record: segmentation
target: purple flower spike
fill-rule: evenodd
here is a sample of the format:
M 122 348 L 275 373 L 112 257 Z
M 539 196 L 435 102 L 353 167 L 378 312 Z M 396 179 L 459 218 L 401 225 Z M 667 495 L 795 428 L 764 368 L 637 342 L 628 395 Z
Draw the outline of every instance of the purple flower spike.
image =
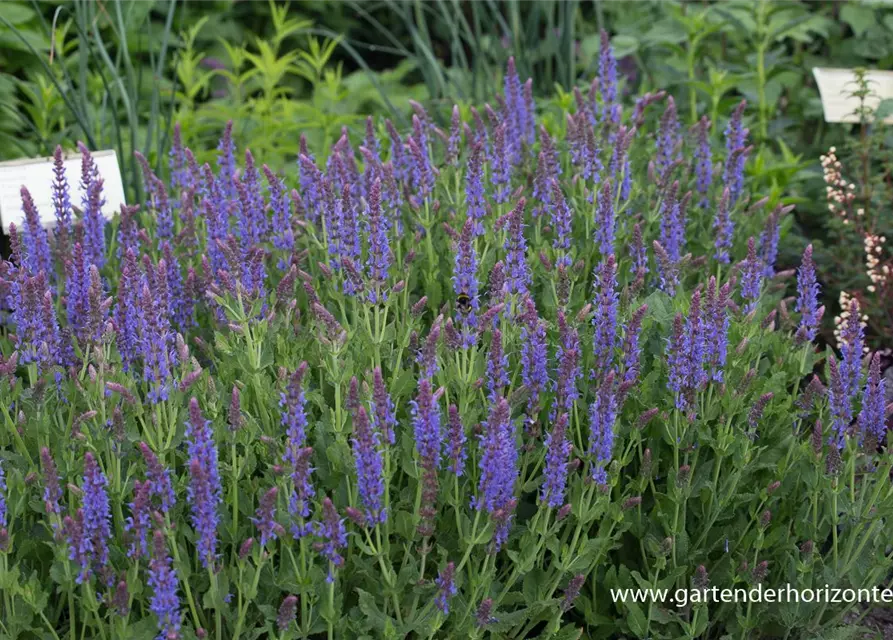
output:
M 101 568 L 107 564 L 109 554 L 108 543 L 111 537 L 111 509 L 107 491 L 108 481 L 91 451 L 87 452 L 84 457 L 85 463 L 83 481 L 83 533 L 85 550 L 90 557 L 94 569 Z M 80 576 L 82 582 L 89 575 L 82 572 Z
M 318 548 L 320 553 L 330 564 L 330 568 L 327 574 L 326 582 L 330 583 L 334 582 L 334 574 L 333 569 L 340 567 L 344 564 L 344 560 L 339 551 L 347 545 L 347 537 L 344 522 L 340 517 L 337 510 L 327 495 L 322 502 L 322 513 L 321 520 L 315 523 L 315 535 L 323 539 Z
M 157 497 L 161 500 L 161 509 L 162 513 L 167 513 L 172 509 L 176 502 L 176 497 L 172 483 L 170 470 L 163 467 L 155 453 L 149 447 L 145 442 L 140 442 L 138 446 L 140 450 L 147 467 L 147 478 L 146 482 L 150 488 L 150 495 Z
M 608 479 L 605 468 L 612 458 L 614 439 L 614 425 L 616 421 L 618 409 L 618 403 L 617 390 L 614 383 L 614 371 L 608 373 L 596 394 L 594 402 L 590 406 L 590 442 L 589 453 L 595 457 L 592 467 L 592 478 L 597 484 L 602 485 L 606 484 Z
M 498 329 L 494 328 L 492 332 L 487 364 L 487 382 L 490 400 L 493 401 L 503 393 L 505 387 L 509 385 L 508 366 L 508 358 L 504 351 L 502 343 L 502 332 Z
M 509 292 L 523 295 L 527 293 L 532 280 L 530 268 L 527 262 L 527 243 L 523 232 L 524 228 L 523 217 L 526 201 L 522 196 L 513 210 L 502 219 L 502 224 L 508 227 L 507 238 L 504 245 L 506 252 L 505 262 L 508 273 L 507 284 Z
M 481 442 L 479 493 L 472 501 L 472 506 L 480 510 L 486 510 L 496 523 L 496 531 L 494 535 L 494 547 L 497 552 L 507 539 L 516 502 L 514 491 L 519 472 L 518 465 L 518 450 L 515 430 L 511 422 L 511 411 L 506 398 L 499 398 L 491 404 L 489 418 L 483 423 L 484 431 L 480 438 Z
M 506 137 L 510 136 L 507 131 L 508 123 L 503 121 L 494 128 L 494 142 L 490 161 L 491 177 L 491 184 L 494 189 L 494 201 L 499 204 L 508 201 L 511 190 L 512 165 L 510 159 L 510 144 Z
M 303 379 L 307 369 L 307 363 L 303 362 L 289 378 L 286 387 L 286 391 L 280 395 L 280 407 L 284 408 L 281 419 L 282 425 L 286 427 L 286 444 L 283 462 L 287 464 L 287 471 L 292 481 L 292 489 L 289 499 L 289 514 L 292 519 L 291 532 L 295 540 L 307 534 L 307 530 L 303 521 L 310 516 L 310 500 L 316 495 L 311 480 L 312 468 L 310 464 L 310 455 L 313 449 L 308 447 L 306 443 L 308 422 L 305 408 L 306 402 L 303 386 Z
M 482 143 L 476 141 L 472 146 L 467 165 L 467 170 L 465 176 L 465 186 L 467 215 L 469 219 L 473 220 L 473 233 L 476 237 L 484 234 L 485 230 L 483 222 L 487 212 L 482 179 L 483 173 L 483 157 L 484 149 Z
M 126 520 L 124 528 L 128 533 L 130 538 L 130 546 L 128 550 L 128 557 L 136 559 L 148 554 L 148 547 L 146 539 L 146 535 L 150 525 L 150 513 L 151 487 L 149 481 L 142 482 L 134 480 L 134 498 L 130 504 L 131 514 Z
M 734 223 L 730 215 L 730 191 L 727 186 L 723 191 L 719 201 L 715 217 L 712 225 L 715 231 L 715 241 L 714 245 L 716 249 L 714 256 L 718 261 L 724 264 L 729 264 L 729 250 L 732 246 L 732 242 L 734 230 Z
M 59 514 L 61 511 L 59 503 L 63 496 L 62 490 L 60 484 L 60 477 L 56 465 L 48 448 L 43 447 L 40 453 L 40 457 L 43 474 L 43 480 L 44 488 L 43 497 L 46 513 Z
M 864 330 L 862 326 L 862 317 L 858 301 L 855 298 L 851 300 L 839 339 L 839 345 L 842 359 L 840 371 L 845 391 L 851 403 L 855 400 L 858 393 L 861 381 L 861 367 L 864 348 Z
M 105 204 L 102 194 L 103 182 L 99 175 L 98 169 L 92 156 L 89 151 L 82 143 L 78 143 L 79 150 L 82 155 L 82 166 L 81 185 L 84 195 L 82 201 L 84 236 L 84 247 L 88 262 L 101 268 L 105 262 L 105 239 L 104 234 L 105 218 L 102 212 L 102 208 Z
M 454 562 L 449 562 L 439 574 L 435 581 L 438 588 L 438 592 L 435 598 L 435 604 L 440 611 L 444 614 L 448 614 L 450 610 L 449 605 L 450 600 L 457 592 L 457 587 L 454 580 L 455 566 Z
M 690 191 L 681 198 L 678 197 L 679 184 L 676 180 L 668 188 L 660 211 L 661 215 L 660 242 L 673 264 L 678 263 L 682 256 L 686 240 L 686 208 L 691 195 Z
M 522 326 L 520 335 L 521 347 L 522 382 L 528 394 L 528 411 L 532 418 L 538 410 L 540 395 L 545 392 L 549 381 L 548 374 L 548 363 L 547 346 L 546 323 L 537 316 L 534 307 L 532 317 Z
M 272 487 L 261 497 L 255 516 L 252 521 L 257 527 L 260 534 L 259 542 L 262 548 L 269 542 L 275 541 L 283 532 L 283 527 L 275 520 L 278 494 L 278 487 Z
M 640 366 L 639 362 L 641 353 L 640 336 L 643 319 L 648 309 L 647 304 L 644 304 L 635 310 L 632 317 L 626 327 L 622 346 L 624 373 L 623 384 L 633 384 L 638 378 Z
M 235 154 L 235 147 L 232 135 L 233 125 L 233 121 L 229 120 L 226 125 L 221 139 L 217 148 L 220 153 L 217 158 L 218 172 L 217 182 L 218 186 L 228 201 L 232 201 L 236 199 L 237 195 L 233 179 L 236 173 Z
M 0 529 L 5 529 L 8 523 L 8 513 L 6 497 L 7 487 L 5 474 L 2 463 L 0 461 Z
M 688 386 L 695 390 L 702 388 L 707 382 L 707 375 L 704 367 L 706 359 L 707 313 L 702 309 L 701 298 L 701 291 L 698 289 L 693 292 L 686 327 L 686 339 Z
M 274 174 L 267 165 L 263 165 L 262 170 L 266 178 L 268 186 L 270 206 L 272 211 L 273 246 L 288 257 L 293 250 L 295 242 L 291 219 L 292 207 L 289 192 L 283 180 Z M 288 258 L 281 257 L 279 263 L 279 269 L 286 269 L 288 264 Z
M 818 303 L 819 286 L 817 283 L 815 265 L 812 258 L 813 249 L 811 244 L 806 247 L 803 255 L 801 265 L 798 269 L 797 278 L 797 289 L 798 295 L 795 309 L 801 314 L 798 333 L 804 339 L 810 342 L 814 340 L 816 336 L 821 315 Z
M 452 110 L 450 131 L 447 145 L 446 158 L 446 162 L 454 166 L 458 166 L 459 154 L 459 149 L 461 142 L 461 119 L 458 105 L 454 105 Z
M 380 434 L 372 429 L 366 408 L 359 406 L 354 415 L 354 437 L 352 441 L 354 459 L 357 475 L 357 486 L 360 499 L 365 509 L 366 522 L 372 525 L 385 522 L 388 516 L 382 505 L 382 500 L 384 493 L 383 461 L 379 442 Z
M 704 115 L 695 126 L 696 143 L 693 161 L 695 167 L 696 183 L 696 190 L 701 196 L 700 207 L 706 207 L 708 202 L 707 195 L 711 186 L 713 173 L 712 158 L 712 151 L 710 143 L 710 120 Z
M 847 392 L 846 385 L 841 369 L 844 365 L 839 363 L 833 355 L 829 359 L 830 384 L 828 389 L 829 403 L 832 419 L 831 435 L 830 441 L 838 450 L 842 450 L 845 444 L 845 435 L 853 417 L 852 402 Z
M 76 578 L 76 583 L 81 584 L 89 577 L 91 568 L 91 551 L 90 542 L 85 535 L 84 526 L 84 514 L 83 509 L 78 509 L 73 516 L 66 516 L 63 521 L 62 532 L 64 538 L 68 544 L 69 550 L 69 559 L 77 564 L 79 568 L 79 572 Z
M 632 259 L 631 274 L 636 275 L 640 273 L 645 274 L 649 272 L 647 252 L 645 247 L 642 232 L 641 223 L 636 222 L 633 228 L 632 239 L 629 250 Z
M 684 319 L 681 313 L 675 315 L 673 329 L 669 343 L 667 360 L 669 369 L 668 389 L 674 393 L 676 409 L 686 409 L 684 392 L 687 386 L 687 372 L 688 360 L 686 352 L 686 338 L 684 328 Z
M 608 117 L 612 124 L 619 124 L 619 113 L 615 113 L 614 107 L 618 100 L 617 79 L 617 64 L 607 31 L 601 30 L 600 35 L 599 80 L 599 85 L 601 90 L 603 115 Z
M 422 378 L 419 382 L 417 397 L 410 404 L 413 422 L 416 448 L 422 461 L 431 460 L 434 468 L 439 467 L 442 441 L 440 410 L 434 396 L 430 379 Z
M 579 392 L 577 388 L 577 381 L 581 375 L 580 361 L 581 351 L 578 333 L 576 328 L 568 324 L 567 320 L 563 311 L 559 311 L 558 316 L 559 338 L 559 344 L 556 356 L 558 364 L 557 378 L 555 390 L 556 403 L 558 410 L 571 413 L 574 405 L 579 396 Z
M 156 617 L 160 633 L 158 637 L 166 639 L 179 638 L 182 617 L 180 611 L 180 604 L 177 592 L 179 585 L 177 575 L 167 549 L 164 533 L 156 529 L 153 536 L 153 556 L 150 562 L 148 582 L 153 591 L 150 601 L 150 609 Z
M 124 371 L 128 371 L 135 365 L 139 352 L 140 345 L 139 328 L 139 287 L 140 275 L 135 253 L 129 248 L 124 256 L 120 280 L 119 279 L 117 302 L 114 312 L 115 327 L 117 338 L 117 346 L 122 358 Z
M 449 459 L 449 463 L 447 469 L 458 477 L 463 476 L 467 455 L 465 430 L 460 418 L 457 405 L 450 405 L 448 412 L 448 432 L 447 455 Z
M 859 429 L 863 440 L 869 435 L 879 444 L 883 442 L 886 432 L 885 415 L 886 381 L 881 375 L 879 354 L 875 353 L 871 360 L 868 377 L 864 391 L 861 411 L 858 417 Z
M 571 579 L 566 588 L 564 594 L 560 607 L 563 612 L 569 611 L 573 606 L 573 602 L 577 597 L 585 581 L 585 575 L 581 574 L 578 574 Z
M 555 215 L 552 210 L 554 193 L 553 181 L 555 181 L 560 173 L 559 158 L 553 142 L 545 128 L 540 128 L 540 150 L 538 156 L 537 169 L 535 174 L 532 194 L 534 199 L 540 202 L 542 206 L 535 207 L 532 213 L 535 218 L 545 212 Z
M 376 367 L 373 373 L 373 410 L 372 415 L 374 428 L 382 435 L 387 443 L 391 445 L 395 444 L 395 436 L 394 429 L 397 425 L 397 421 L 395 415 L 395 407 L 383 380 L 382 372 L 380 367 Z
M 740 263 L 741 275 L 741 292 L 742 298 L 746 301 L 745 308 L 745 313 L 750 313 L 756 308 L 760 295 L 764 270 L 764 265 L 757 255 L 755 241 L 753 237 L 748 238 L 748 251 L 746 259 Z
M 552 244 L 558 254 L 557 265 L 571 266 L 572 260 L 570 253 L 573 213 L 563 193 L 557 180 L 553 178 L 551 182 L 552 196 L 554 204 L 551 208 L 551 219 L 556 234 Z
M 197 400 L 193 397 L 189 404 L 189 416 L 186 429 L 187 451 L 190 458 L 189 468 L 190 480 L 187 496 L 191 507 L 192 523 L 197 535 L 197 548 L 202 566 L 208 567 L 216 560 L 217 539 L 217 531 L 219 520 L 219 506 L 222 501 L 222 489 L 218 466 L 218 453 L 213 437 L 211 422 L 203 417 Z
M 56 224 L 54 231 L 57 252 L 63 263 L 69 258 L 72 229 L 72 206 L 69 186 L 64 165 L 63 151 L 61 146 L 57 146 L 54 152 L 54 157 L 52 195 Z
M 466 220 L 457 243 L 452 282 L 457 301 L 461 299 L 468 302 L 460 305 L 457 311 L 456 320 L 461 327 L 462 341 L 462 348 L 468 348 L 476 344 L 476 332 L 479 326 L 478 317 L 480 306 L 477 271 L 478 267 L 477 255 L 473 240 L 475 224 L 474 219 L 470 217 Z
M 730 191 L 730 202 L 733 207 L 737 202 L 743 190 L 744 182 L 744 169 L 749 151 L 745 146 L 748 133 L 748 129 L 743 127 L 742 119 L 744 110 L 746 106 L 746 101 L 742 100 L 735 109 L 724 132 L 726 139 L 726 149 L 727 155 L 724 168 L 723 179 L 724 184 Z
M 53 269 L 47 233 L 42 224 L 36 206 L 30 193 L 26 187 L 22 186 L 20 192 L 25 220 L 24 232 L 22 236 L 22 244 L 24 249 L 25 265 L 28 271 L 35 275 L 42 272 L 50 279 L 53 275 Z
M 284 633 L 296 619 L 296 614 L 298 601 L 298 597 L 294 595 L 289 595 L 282 602 L 277 615 L 277 627 L 280 633 Z
M 323 210 L 323 177 L 310 154 L 302 151 L 299 157 L 298 165 L 299 169 L 299 180 L 302 200 L 309 219 L 312 223 L 316 224 L 320 221 Z M 306 145 L 306 140 L 302 133 L 301 141 Z
M 171 386 L 171 369 L 172 363 L 168 349 L 173 337 L 169 327 L 166 277 L 164 261 L 161 261 L 155 277 L 155 290 L 151 291 L 148 283 L 144 282 L 139 295 L 140 316 L 139 335 L 139 348 L 144 361 L 143 373 L 145 380 L 150 383 L 149 400 L 154 403 L 166 400 Z
M 619 294 L 617 290 L 617 279 L 615 258 L 613 254 L 607 257 L 606 261 L 599 266 L 595 274 L 595 290 L 596 294 L 594 302 L 595 313 L 592 322 L 594 328 L 593 345 L 596 367 L 596 378 L 601 379 L 613 366 L 615 348 L 618 342 L 617 329 L 617 322 L 619 302 Z
M 546 452 L 544 478 L 540 494 L 540 500 L 550 507 L 555 508 L 564 505 L 568 471 L 569 457 L 573 447 L 567 436 L 568 418 L 568 413 L 562 413 L 555 422 L 552 429 L 545 437 L 545 444 Z
M 665 172 L 672 167 L 679 155 L 678 146 L 678 130 L 679 126 L 676 107 L 673 97 L 669 96 L 667 100 L 667 106 L 660 120 L 660 127 L 657 134 L 656 143 L 656 155 L 655 162 L 658 170 L 658 174 L 661 178 L 665 178 Z
M 712 380 L 720 383 L 724 381 L 724 370 L 728 349 L 728 332 L 730 320 L 728 313 L 729 298 L 731 291 L 731 283 L 727 283 L 718 289 L 715 277 L 711 277 L 708 285 L 704 311 L 705 335 L 705 360 L 710 370 Z
M 413 182 L 416 186 L 416 194 L 420 201 L 424 200 L 432 194 L 434 189 L 437 171 L 431 163 L 428 153 L 427 145 L 425 145 L 413 136 L 410 136 L 407 143 L 413 160 Z M 415 121 L 419 120 L 414 116 Z
M 598 205 L 596 209 L 595 230 L 595 235 L 602 256 L 608 256 L 614 252 L 614 246 L 616 223 L 614 207 L 614 200 L 611 182 L 605 181 L 598 199 Z

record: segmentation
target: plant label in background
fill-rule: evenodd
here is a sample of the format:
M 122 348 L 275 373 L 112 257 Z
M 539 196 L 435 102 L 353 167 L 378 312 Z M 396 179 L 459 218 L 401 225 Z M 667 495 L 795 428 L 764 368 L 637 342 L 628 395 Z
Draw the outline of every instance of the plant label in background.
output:
M 856 77 L 853 69 L 825 68 L 812 68 L 820 92 L 825 121 L 831 123 L 858 123 L 860 119 L 857 111 L 860 106 L 860 99 L 852 95 L 858 88 Z M 893 71 L 868 70 L 866 77 L 871 94 L 865 98 L 865 106 L 874 111 L 883 100 L 893 99 Z M 882 120 L 888 124 L 893 123 L 893 115 L 889 115 Z
M 52 226 L 55 222 L 55 214 L 52 201 L 53 167 L 53 157 L 14 160 L 0 163 L 0 219 L 4 233 L 8 233 L 11 222 L 21 229 L 24 221 L 20 191 L 23 185 L 28 189 L 34 201 L 44 226 Z M 115 150 L 104 150 L 91 153 L 103 182 L 103 195 L 105 202 L 103 213 L 108 220 L 125 204 L 124 190 L 117 156 Z M 65 154 L 64 165 L 70 192 L 72 205 L 80 210 L 84 192 L 80 184 L 81 154 Z

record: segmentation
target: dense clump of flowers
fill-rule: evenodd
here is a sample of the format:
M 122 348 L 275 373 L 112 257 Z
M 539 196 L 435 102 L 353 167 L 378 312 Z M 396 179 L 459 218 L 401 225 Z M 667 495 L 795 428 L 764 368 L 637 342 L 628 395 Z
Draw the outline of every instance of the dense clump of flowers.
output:
M 613 562 L 632 571 L 639 558 L 664 557 L 678 570 L 754 555 L 753 539 L 764 545 L 742 579 L 764 576 L 782 545 L 765 531 L 795 500 L 818 510 L 810 537 L 831 540 L 838 517 L 821 498 L 833 481 L 845 496 L 850 468 L 869 497 L 888 478 L 872 447 L 886 438 L 882 355 L 861 372 L 865 339 L 858 308 L 847 299 L 827 394 L 815 376 L 798 397 L 789 395 L 822 356 L 811 347 L 822 313 L 811 248 L 798 271 L 796 314 L 774 271 L 781 244 L 781 207 L 761 221 L 736 171 L 749 152 L 741 125 L 730 123 L 729 175 L 714 183 L 713 150 L 722 148 L 704 117 L 683 136 L 680 116 L 663 91 L 641 97 L 630 112 L 623 109 L 618 65 L 604 34 L 597 81 L 564 97 L 573 110 L 536 121 L 532 86 L 511 69 L 493 106 L 430 114 L 414 103 L 411 132 L 368 119 L 361 139 L 345 127 L 328 155 L 315 157 L 302 135 L 295 174 L 236 149 L 228 124 L 217 161 L 200 166 L 175 129 L 168 184 L 145 165 L 146 201 L 125 209 L 99 251 L 94 223 L 74 214 L 61 167 L 52 187 L 60 234 L 46 236 L 47 260 L 33 210 L 24 229 L 11 228 L 12 260 L 0 263 L 0 296 L 10 310 L 0 364 L 0 397 L 8 415 L 0 478 L 0 556 L 40 574 L 26 589 L 43 599 L 48 584 L 68 592 L 74 608 L 47 607 L 45 624 L 57 634 L 70 619 L 90 637 L 157 627 L 161 638 L 265 634 L 350 636 L 425 631 L 451 637 L 486 630 L 516 637 L 563 628 L 561 615 L 582 601 L 587 578 Z M 861 520 L 835 529 L 846 550 L 890 509 L 883 491 Z M 27 536 L 41 529 L 54 557 L 51 577 Z M 679 621 L 653 618 L 653 634 L 679 636 Z M 89 167 L 85 174 L 95 203 L 102 179 Z M 521 600 L 533 590 L 542 608 L 534 613 Z M 728 534 L 751 520 L 759 535 Z M 606 613 L 599 599 L 587 599 L 595 617 Z M 829 430 L 805 428 L 830 414 Z

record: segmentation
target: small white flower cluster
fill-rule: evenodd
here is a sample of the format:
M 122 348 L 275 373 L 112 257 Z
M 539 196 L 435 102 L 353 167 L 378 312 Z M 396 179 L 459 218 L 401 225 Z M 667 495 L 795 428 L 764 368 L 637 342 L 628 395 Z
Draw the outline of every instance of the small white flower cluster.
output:
M 823 169 L 829 211 L 842 218 L 844 224 L 849 224 L 848 213 L 849 207 L 855 198 L 855 185 L 846 181 L 843 177 L 841 171 L 842 166 L 836 155 L 836 147 L 831 147 L 827 155 L 822 155 L 820 158 Z M 864 215 L 864 210 L 860 209 L 856 215 Z
M 843 344 L 842 334 L 844 326 L 850 315 L 850 307 L 852 302 L 855 301 L 857 310 L 861 311 L 859 303 L 857 299 L 845 291 L 841 291 L 839 298 L 839 303 L 841 311 L 834 319 L 834 336 L 839 348 Z M 864 330 L 867 325 L 868 316 L 864 314 L 860 314 L 860 324 Z M 869 350 L 865 345 L 863 352 L 868 354 Z
M 868 291 L 874 293 L 878 285 L 882 287 L 887 283 L 890 273 L 890 264 L 880 265 L 880 259 L 883 249 L 882 245 L 886 242 L 885 236 L 874 235 L 869 233 L 865 235 L 864 246 L 866 257 L 866 272 L 872 284 L 867 287 Z

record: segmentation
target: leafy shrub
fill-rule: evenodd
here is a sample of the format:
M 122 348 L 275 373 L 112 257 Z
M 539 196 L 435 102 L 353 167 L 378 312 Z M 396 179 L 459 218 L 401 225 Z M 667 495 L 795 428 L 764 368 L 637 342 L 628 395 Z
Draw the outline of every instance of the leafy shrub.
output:
M 840 360 L 829 354 L 830 393 L 809 373 L 824 357 L 811 346 L 821 311 L 810 252 L 803 256 L 796 301 L 783 297 L 788 273 L 773 272 L 785 207 L 751 192 L 743 170 L 751 152 L 740 104 L 723 125 L 704 120 L 691 132 L 681 129 L 672 97 L 654 93 L 625 108 L 617 91 L 614 55 L 603 36 L 598 90 L 536 105 L 510 65 L 497 109 L 452 113 L 450 130 L 441 135 L 418 105 L 410 133 L 371 120 L 363 142 L 342 135 L 325 161 L 301 146 L 298 182 L 287 183 L 247 152 L 239 166 L 231 125 L 226 128 L 213 169 L 175 143 L 169 184 L 159 180 L 142 157 L 148 201 L 107 222 L 101 213 L 102 185 L 86 153 L 82 173 L 87 195 L 75 220 L 62 171 L 53 189 L 58 222 L 50 243 L 24 190 L 25 229 L 12 231 L 13 259 L 3 265 L 3 294 L 13 310 L 2 347 L 3 478 L 0 538 L 4 629 L 11 637 L 312 637 L 525 637 L 579 637 L 581 632 L 642 637 L 702 637 L 722 634 L 811 637 L 840 623 L 847 607 L 834 604 L 614 604 L 611 588 L 772 585 L 866 587 L 882 581 L 890 565 L 883 529 L 890 514 L 889 453 L 875 451 L 885 434 L 884 388 L 875 358 L 864 381 L 861 326 L 849 322 Z
M 323 155 L 339 137 L 344 126 L 362 133 L 364 113 L 397 113 L 392 101 L 411 98 L 424 101 L 428 96 L 420 86 L 417 90 L 403 87 L 402 81 L 411 69 L 410 62 L 390 72 L 375 74 L 362 70 L 345 75 L 342 63 L 333 64 L 332 59 L 340 47 L 341 39 L 329 37 L 319 40 L 312 22 L 289 17 L 289 7 L 270 4 L 270 32 L 267 38 L 254 38 L 251 44 L 235 45 L 221 38 L 214 48 L 197 45 L 200 33 L 209 29 L 205 18 L 198 21 L 186 33 L 175 71 L 181 91 L 177 95 L 176 118 L 182 129 L 183 143 L 197 149 L 210 149 L 197 155 L 198 162 L 213 161 L 213 144 L 225 124 L 232 119 L 238 137 L 251 140 L 254 151 L 276 170 L 291 171 L 296 165 L 297 153 L 292 141 L 306 130 L 309 143 Z M 303 40 L 303 47 L 294 46 L 294 40 Z M 210 54 L 220 49 L 220 57 Z

